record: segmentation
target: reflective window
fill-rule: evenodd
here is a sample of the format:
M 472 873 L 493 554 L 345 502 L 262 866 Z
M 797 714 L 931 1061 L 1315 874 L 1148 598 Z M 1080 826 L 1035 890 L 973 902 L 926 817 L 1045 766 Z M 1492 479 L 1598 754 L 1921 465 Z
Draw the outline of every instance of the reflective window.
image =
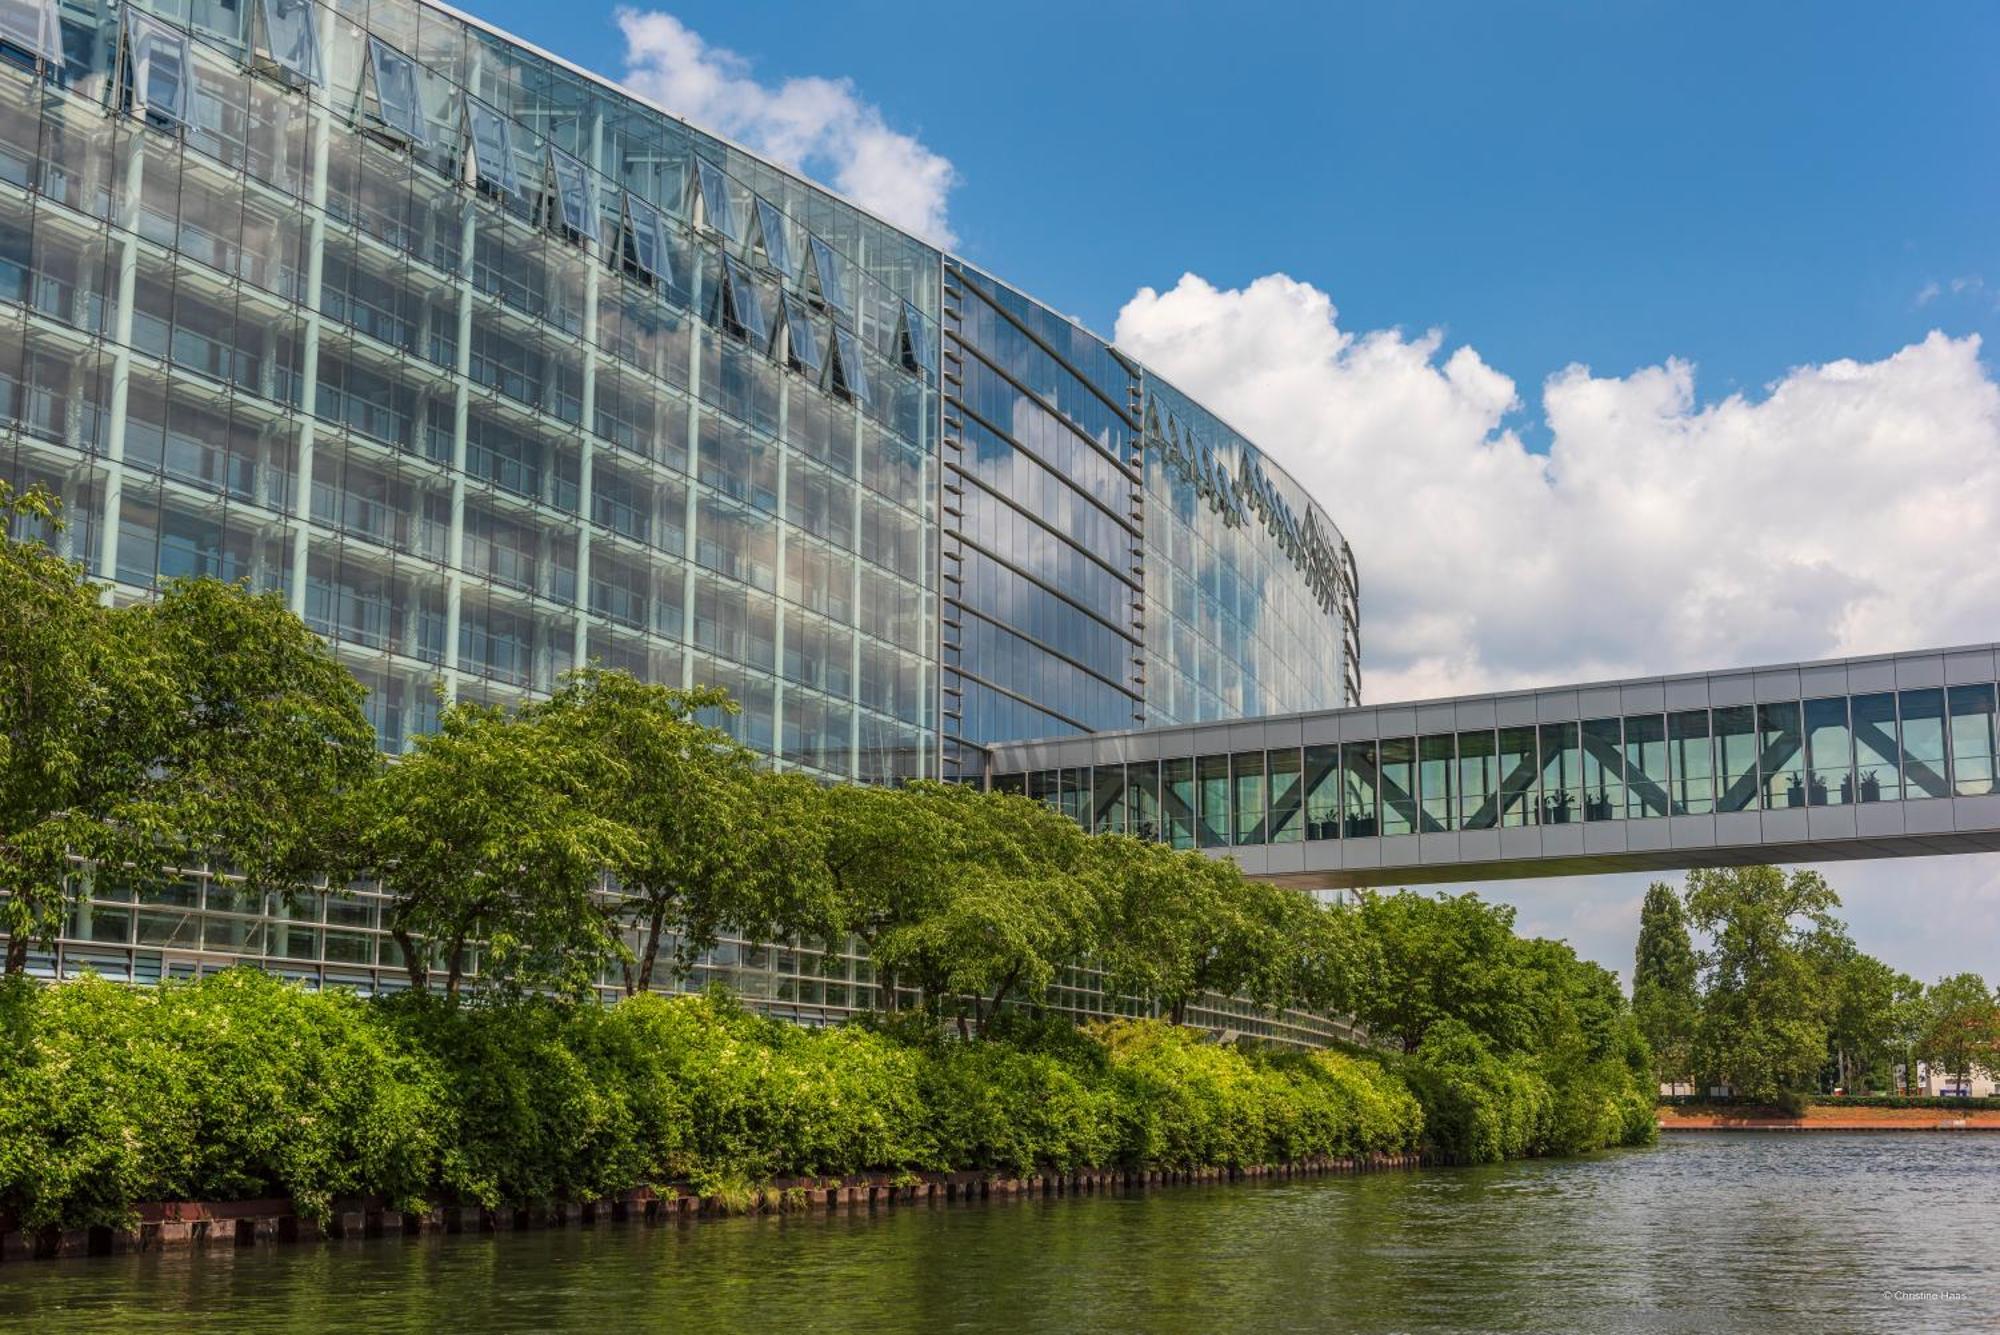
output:
M 1539 812 L 1536 785 L 1538 770 L 1536 729 L 1531 725 L 1499 729 L 1497 736 L 1497 771 L 1500 777 L 1499 799 L 1500 823 L 1503 827 L 1520 827 L 1536 824 Z
M 1616 718 L 1584 720 L 1581 726 L 1581 753 L 1584 814 L 1587 820 L 1599 821 L 1623 818 L 1624 798 L 1621 721 Z
M 1376 743 L 1372 742 L 1344 743 L 1341 748 L 1341 808 L 1344 836 L 1351 838 L 1376 836 L 1380 827 L 1378 807 L 1379 776 Z
M 809 274 L 811 293 L 833 312 L 844 317 L 849 316 L 850 310 L 845 293 L 843 262 L 838 252 L 815 234 L 808 237 L 812 263 Z
M 897 337 L 898 355 L 907 370 L 927 372 L 934 376 L 938 370 L 936 345 L 927 321 L 912 302 L 904 299 Z
M 1162 815 L 1168 841 L 1175 849 L 1189 849 L 1195 846 L 1195 816 L 1194 761 L 1184 757 L 1162 761 L 1161 797 Z
M 670 256 L 666 241 L 664 220 L 657 209 L 630 191 L 624 193 L 623 245 L 625 262 L 646 275 L 671 284 L 673 277 Z
M 1233 786 L 1234 842 L 1240 846 L 1265 843 L 1265 765 L 1263 752 L 1236 753 L 1230 760 Z
M 792 275 L 792 264 L 788 228 L 782 213 L 775 205 L 759 196 L 754 205 L 758 226 L 758 242 L 768 266 L 789 280 Z
M 1420 831 L 1427 833 L 1445 832 L 1455 828 L 1453 801 L 1453 770 L 1455 762 L 1454 737 L 1450 734 L 1439 734 L 1420 738 L 1418 778 L 1420 797 Z
M 1305 747 L 1303 777 L 1306 838 L 1310 840 L 1334 839 L 1340 836 L 1339 822 L 1341 803 L 1337 745 Z
M 810 313 L 801 300 L 789 291 L 781 296 L 787 332 L 788 363 L 797 369 L 817 379 L 824 364 Z
M 1807 784 L 1809 803 L 1816 806 L 1853 804 L 1855 798 L 1847 697 L 1804 701 L 1803 713 L 1807 752 Z
M 1713 710 L 1718 793 L 1717 810 L 1728 813 L 1753 808 L 1758 789 L 1757 749 L 1755 731 L 1755 709 L 1751 706 L 1732 706 Z
M 594 192 L 590 187 L 585 167 L 577 158 L 551 145 L 548 153 L 563 225 L 582 239 L 596 238 L 598 232 Z
M 1670 774 L 1670 812 L 1674 815 L 1704 815 L 1713 812 L 1714 776 L 1708 710 L 1690 710 L 1668 715 L 1668 739 Z
M 62 63 L 60 24 L 56 0 L 0 0 L 0 39 L 32 55 L 56 64 Z
M 1227 847 L 1230 841 L 1229 801 L 1230 797 L 1230 760 L 1227 755 L 1199 756 L 1196 761 L 1199 843 L 1202 848 Z
M 1624 724 L 1627 815 L 1634 819 L 1660 817 L 1668 814 L 1668 780 L 1666 723 L 1663 715 L 1626 716 Z
M 1457 738 L 1459 806 L 1462 828 L 1471 830 L 1494 829 L 1498 819 L 1499 777 L 1496 738 L 1492 731 L 1460 733 Z
M 1792 701 L 1760 704 L 1758 711 L 1761 750 L 1759 763 L 1762 777 L 1762 804 L 1765 809 L 1806 806 L 1799 703 Z
M 830 388 L 864 405 L 869 401 L 868 383 L 859 341 L 853 333 L 844 326 L 837 323 L 833 327 L 833 354 L 828 360 L 827 375 Z
M 1142 762 L 1127 765 L 1128 822 L 1131 833 L 1142 840 L 1155 841 L 1161 838 L 1159 766 L 1157 762 Z
M 1298 748 L 1271 751 L 1268 755 L 1268 841 L 1273 844 L 1296 842 L 1302 837 L 1301 802 L 1301 757 Z
M 1416 775 L 1416 744 L 1413 738 L 1381 739 L 1378 745 L 1377 772 L 1380 790 L 1381 833 L 1385 836 L 1412 834 L 1417 830 L 1419 822 Z
M 1126 834 L 1126 806 L 1125 775 L 1123 767 L 1118 765 L 1097 766 L 1092 773 L 1092 822 L 1090 828 L 1097 834 Z
M 1541 814 L 1542 824 L 1565 824 L 1582 819 L 1582 798 L 1579 737 L 1579 725 L 1575 722 L 1542 724 L 1539 729 Z
M 259 12 L 263 22 L 264 48 L 274 62 L 312 84 L 323 85 L 324 81 L 312 0 L 259 0 Z
M 1898 757 L 1896 703 L 1893 693 L 1856 696 L 1850 699 L 1857 797 L 1863 803 L 1898 800 L 1901 792 Z
M 755 281 L 744 267 L 732 257 L 725 256 L 723 260 L 724 272 L 723 295 L 725 320 L 737 334 L 754 347 L 760 349 L 768 347 L 770 340 L 760 295 Z
M 394 130 L 413 143 L 420 145 L 428 143 L 417 79 L 417 65 L 413 60 L 372 35 L 368 43 L 369 63 L 377 104 L 376 114 L 381 123 Z
M 188 34 L 151 18 L 128 6 L 124 11 L 130 97 L 133 110 L 180 125 L 188 123 L 191 54 Z
M 705 225 L 733 241 L 739 241 L 741 237 L 726 176 L 718 167 L 704 158 L 697 158 L 696 163 L 699 195 L 702 207 L 702 220 Z
M 476 99 L 468 99 L 467 108 L 468 123 L 473 152 L 475 180 L 486 188 L 517 197 L 521 193 L 510 120 Z
M 1938 688 L 1900 692 L 1899 699 L 1902 733 L 1902 773 L 1905 800 L 1948 796 L 1949 789 L 1945 779 L 1944 692 Z
M 1950 738 L 1953 791 L 1958 796 L 1978 796 L 1995 793 L 1995 687 L 1990 684 L 1955 686 L 1949 688 Z

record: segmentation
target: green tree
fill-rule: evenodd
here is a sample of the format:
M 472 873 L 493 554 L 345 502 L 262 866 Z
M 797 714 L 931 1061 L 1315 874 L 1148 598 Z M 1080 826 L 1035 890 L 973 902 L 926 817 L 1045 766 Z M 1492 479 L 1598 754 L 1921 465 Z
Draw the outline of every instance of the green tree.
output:
M 622 945 L 597 892 L 604 869 L 633 856 L 629 829 L 601 814 L 596 788 L 623 782 L 623 761 L 609 749 L 579 741 L 575 734 L 477 704 L 455 703 L 442 710 L 438 732 L 418 739 L 413 753 L 389 768 L 367 796 L 361 821 L 370 865 L 389 896 L 385 925 L 402 950 L 412 989 L 425 992 L 433 958 L 446 969 L 445 995 L 455 1001 L 476 943 L 480 975 L 496 983 L 580 991 L 592 982 L 605 958 L 622 955 Z
M 1678 1083 L 1690 1078 L 1693 1044 L 1699 1019 L 1698 962 L 1689 934 L 1685 910 L 1679 895 L 1668 885 L 1657 882 L 1649 886 L 1642 908 L 1635 957 L 1631 1009 L 1655 1058 L 1657 1083 Z
M 1812 950 L 1814 932 L 1839 929 L 1830 914 L 1840 900 L 1819 873 L 1801 870 L 1787 874 L 1772 866 L 1696 870 L 1689 875 L 1686 899 L 1690 923 L 1713 942 L 1703 959 L 1704 984 L 1702 1014 L 1695 1045 L 1695 1066 L 1707 1083 L 1728 1083 L 1740 1097 L 1760 1102 L 1796 1097 L 1813 1088 L 1828 1050 L 1827 987 Z
M 1916 987 L 1915 981 L 1859 950 L 1844 930 L 1818 930 L 1808 937 L 1808 951 L 1820 976 L 1828 1038 L 1825 1062 L 1832 1085 L 1851 1092 L 1865 1082 L 1885 1082 L 1890 1057 L 1896 1049 L 1897 1020 L 1895 1009 L 1898 997 Z
M 1397 1041 L 1406 1053 L 1416 1052 L 1430 1026 L 1446 1017 L 1466 1024 L 1499 1055 L 1529 1046 L 1534 1023 L 1514 949 L 1512 907 L 1485 903 L 1475 894 L 1427 896 L 1404 890 L 1391 895 L 1364 892 L 1360 900 L 1361 924 L 1382 952 L 1380 968 L 1362 985 L 1354 1012 L 1376 1037 Z
M 640 682 L 624 672 L 590 669 L 569 674 L 551 699 L 524 710 L 525 718 L 566 738 L 566 745 L 617 756 L 619 763 L 596 774 L 589 787 L 598 815 L 625 828 L 624 854 L 609 866 L 620 893 L 614 913 L 639 939 L 636 957 L 623 963 L 626 994 L 651 990 L 663 940 L 675 939 L 674 973 L 681 977 L 727 926 L 760 938 L 826 931 L 828 910 L 816 785 L 795 776 L 780 778 L 761 771 L 757 756 L 719 730 L 696 722 L 696 711 L 736 709 L 719 687 L 682 691 Z
M 1925 990 L 1924 1025 L 1916 1056 L 1951 1076 L 1956 1083 L 1966 1084 L 1975 1073 L 2000 1074 L 2000 1007 L 1980 975 L 1968 972 L 1943 978 Z

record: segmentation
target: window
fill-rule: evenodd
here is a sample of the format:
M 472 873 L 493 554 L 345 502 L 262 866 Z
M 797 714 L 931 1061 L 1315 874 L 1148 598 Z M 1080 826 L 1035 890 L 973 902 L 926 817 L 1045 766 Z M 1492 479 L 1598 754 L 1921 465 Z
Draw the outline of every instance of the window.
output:
M 1380 789 L 1381 833 L 1385 836 L 1407 835 L 1415 832 L 1418 826 L 1416 767 L 1416 744 L 1413 738 L 1381 739 L 1378 751 L 1378 777 Z
M 1157 761 L 1128 764 L 1126 778 L 1127 788 L 1128 824 L 1132 834 L 1141 840 L 1156 841 L 1161 837 L 1160 810 L 1159 767 Z
M 1457 738 L 1459 806 L 1461 828 L 1474 830 L 1493 829 L 1497 822 L 1498 771 L 1495 734 L 1490 731 L 1460 733 Z
M 703 224 L 733 241 L 741 239 L 726 176 L 717 166 L 703 158 L 696 158 L 697 181 Z
M 1452 773 L 1455 757 L 1454 739 L 1451 733 L 1422 737 L 1419 742 L 1420 830 L 1426 833 L 1439 833 L 1455 828 L 1453 813 Z
M 372 35 L 369 39 L 369 64 L 376 96 L 378 120 L 412 143 L 422 145 L 428 142 L 419 92 L 417 66 L 413 60 Z
M 1126 832 L 1126 795 L 1124 769 L 1120 765 L 1096 766 L 1092 775 L 1092 815 L 1091 830 L 1098 834 L 1122 834 Z
M 768 348 L 770 339 L 757 286 L 749 271 L 732 257 L 723 256 L 724 280 L 722 287 L 725 321 L 734 332 L 757 348 Z
M 1665 718 L 1661 715 L 1628 716 L 1624 721 L 1625 773 L 1628 817 L 1635 819 L 1666 816 L 1667 812 L 1667 747 Z
M 1806 806 L 1806 793 L 1803 772 L 1800 706 L 1796 701 L 1758 705 L 1759 730 L 1761 738 L 1759 763 L 1762 779 L 1762 805 L 1767 809 Z
M 314 85 L 325 85 L 311 0 L 258 0 L 264 31 L 264 49 L 274 63 Z
M 1902 727 L 1902 774 L 1905 800 L 1947 796 L 1944 731 L 1944 691 L 1937 689 L 1902 691 L 1899 698 Z
M 191 68 L 190 42 L 186 34 L 128 7 L 124 10 L 130 101 L 133 112 L 184 126 L 188 121 Z
M 1896 704 L 1894 694 L 1883 693 L 1852 697 L 1851 712 L 1857 797 L 1863 803 L 1898 800 L 1901 792 L 1898 759 Z
M 487 105 L 475 99 L 468 99 L 467 111 L 474 163 L 474 179 L 479 185 L 513 196 L 519 196 L 520 188 L 510 121 Z
M 1337 746 L 1325 745 L 1304 748 L 1304 805 L 1306 828 L 1305 837 L 1311 841 L 1339 838 L 1340 798 Z
M 1995 793 L 1995 687 L 1989 684 L 1949 687 L 1951 764 L 1954 794 L 1961 796 L 1978 796 Z
M 1345 838 L 1374 837 L 1379 831 L 1378 806 L 1379 775 L 1375 742 L 1345 743 L 1340 750 L 1342 819 Z
M 1168 842 L 1176 849 L 1188 849 L 1195 846 L 1194 829 L 1194 761 L 1188 757 L 1164 761 L 1162 765 L 1161 804 Z
M 1293 748 L 1268 752 L 1268 815 L 1267 819 L 1268 841 L 1274 844 L 1296 842 L 1301 838 L 1301 760 L 1299 750 Z
M 926 320 L 913 303 L 906 299 L 902 302 L 896 343 L 899 357 L 905 369 L 935 376 L 938 370 L 936 349 Z
M 1851 805 L 1855 799 L 1847 698 L 1839 697 L 1804 701 L 1804 724 L 1807 753 L 1807 789 L 1810 806 Z
M 1713 764 L 1708 710 L 1691 710 L 1668 715 L 1668 739 L 1670 810 L 1672 815 L 1707 815 L 1713 811 Z
M 1230 843 L 1230 768 L 1228 755 L 1200 756 L 1196 763 L 1198 806 L 1197 816 L 1200 846 L 1204 848 L 1224 847 Z
M 1586 720 L 1581 724 L 1583 797 L 1585 820 L 1598 821 L 1622 818 L 1624 805 L 1621 721 L 1617 718 Z
M 849 329 L 837 323 L 833 327 L 833 354 L 829 359 L 827 369 L 828 387 L 860 404 L 867 404 L 869 394 L 866 373 L 859 341 Z
M 63 62 L 60 25 L 56 0 L 0 0 L 0 40 L 41 59 L 58 65 Z
M 655 207 L 628 190 L 624 194 L 623 237 L 622 241 L 624 262 L 646 275 L 669 285 L 673 280 L 671 262 L 665 238 L 663 218 Z
M 1578 733 L 1578 723 L 1546 723 L 1540 726 L 1541 786 L 1541 815 L 1543 824 L 1567 824 L 1581 819 L 1582 796 Z
M 845 293 L 841 259 L 836 251 L 827 243 L 816 235 L 810 235 L 809 246 L 812 262 L 809 274 L 813 294 L 826 308 L 845 317 L 850 312 Z
M 551 144 L 548 148 L 549 169 L 555 184 L 557 201 L 563 226 L 581 240 L 595 239 L 598 233 L 595 193 L 591 188 L 583 162 Z
M 1713 710 L 1718 793 L 1716 810 L 1724 812 L 1742 811 L 1753 807 L 1758 787 L 1754 708 L 1750 706 L 1732 706 Z
M 787 333 L 787 364 L 816 379 L 822 372 L 823 362 L 817 335 L 809 312 L 803 302 L 790 292 L 785 292 L 781 298 Z
M 1266 793 L 1265 760 L 1262 751 L 1235 754 L 1231 760 L 1233 792 L 1234 826 L 1233 842 L 1238 845 L 1251 845 L 1265 843 L 1265 797 Z
M 782 212 L 771 202 L 759 196 L 755 199 L 754 210 L 758 225 L 758 242 L 768 266 L 787 279 L 793 276 L 788 226 Z

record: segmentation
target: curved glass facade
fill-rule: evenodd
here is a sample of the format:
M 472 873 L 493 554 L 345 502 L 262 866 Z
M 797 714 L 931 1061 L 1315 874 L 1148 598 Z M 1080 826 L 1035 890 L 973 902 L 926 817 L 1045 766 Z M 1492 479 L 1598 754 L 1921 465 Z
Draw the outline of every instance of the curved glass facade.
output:
M 724 725 L 779 765 L 861 782 L 960 774 L 962 745 L 1337 704 L 1355 698 L 1352 563 L 1336 530 L 1295 484 L 1217 420 L 1071 321 L 791 173 L 455 11 L 411 0 L 13 0 L 0 6 L 0 475 L 59 493 L 70 524 L 58 540 L 121 598 L 142 598 L 164 578 L 208 574 L 281 592 L 361 678 L 383 747 L 396 752 L 435 722 L 436 696 L 520 701 L 587 661 L 671 683 L 724 685 L 743 705 Z M 382 948 L 367 902 L 330 898 L 307 927 L 290 914 L 220 918 L 199 902 L 83 921 L 86 939 L 144 948 L 373 967 Z

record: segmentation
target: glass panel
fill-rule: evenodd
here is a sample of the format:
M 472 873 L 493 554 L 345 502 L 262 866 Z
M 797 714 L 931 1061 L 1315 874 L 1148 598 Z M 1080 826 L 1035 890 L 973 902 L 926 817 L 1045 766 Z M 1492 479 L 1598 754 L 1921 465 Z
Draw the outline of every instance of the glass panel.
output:
M 1059 808 L 1081 828 L 1088 830 L 1090 826 L 1088 816 L 1090 796 L 1090 769 L 1082 767 L 1064 768 L 1060 772 L 1060 783 Z
M 1043 802 L 1052 808 L 1060 810 L 1060 788 L 1058 771 L 1031 771 L 1027 777 L 1027 793 L 1032 799 Z
M 1119 765 L 1096 766 L 1092 774 L 1092 811 L 1091 830 L 1096 834 L 1126 833 L 1125 769 Z
M 563 225 L 583 239 L 596 238 L 598 233 L 594 191 L 590 187 L 585 167 L 580 160 L 551 145 L 548 150 Z
M 1763 808 L 1804 807 L 1806 803 L 1799 703 L 1779 702 L 1758 705 L 1760 740 Z
M 1198 826 L 1200 846 L 1204 848 L 1225 847 L 1229 842 L 1229 757 L 1225 755 L 1201 756 L 1196 761 L 1198 799 Z
M 1265 841 L 1264 822 L 1265 787 L 1264 756 L 1262 752 L 1237 753 L 1231 758 L 1234 816 L 1234 842 L 1239 845 L 1260 844 Z
M 1195 847 L 1194 826 L 1194 763 L 1190 757 L 1163 761 L 1161 798 L 1168 843 L 1177 850 Z
M 1452 787 L 1455 756 L 1454 736 L 1450 734 L 1424 736 L 1419 742 L 1420 829 L 1426 833 L 1444 832 L 1455 828 Z
M 1704 709 L 1679 712 L 1668 716 L 1671 815 L 1703 815 L 1713 812 L 1714 776 L 1708 711 Z
M 1635 819 L 1666 816 L 1668 807 L 1666 723 L 1663 715 L 1643 715 L 1625 717 L 1624 724 L 1627 815 Z
M 789 247 L 789 234 L 783 215 L 777 207 L 761 197 L 755 199 L 755 210 L 759 226 L 759 240 L 769 266 L 787 279 L 792 276 L 792 264 Z
M 1382 739 L 1378 744 L 1381 829 L 1384 836 L 1411 834 L 1417 830 L 1419 818 L 1416 794 L 1416 744 L 1413 738 Z
M 1804 725 L 1807 748 L 1807 788 L 1810 805 L 1850 805 L 1854 800 L 1851 737 L 1848 724 L 1848 701 L 1846 697 L 1807 700 L 1804 704 Z
M 1995 687 L 1988 684 L 1949 687 L 1950 738 L 1953 791 L 1960 796 L 1977 796 L 1995 793 Z
M 991 783 L 991 791 L 997 793 L 1020 795 L 1025 795 L 1027 788 L 1027 775 L 1023 773 L 1008 773 L 994 776 Z
M 1621 719 L 1616 718 L 1584 720 L 1581 727 L 1581 754 L 1585 819 L 1592 821 L 1622 819 L 1624 804 Z
M 822 359 L 817 336 L 809 312 L 802 301 L 788 291 L 781 298 L 786 323 L 788 339 L 788 358 L 791 365 L 815 377 L 822 371 Z
M 1541 787 L 1541 812 L 1543 824 L 1565 824 L 1581 819 L 1580 755 L 1578 723 L 1571 722 L 1540 724 Z
M 769 345 L 769 336 L 756 284 L 747 270 L 733 258 L 725 256 L 723 261 L 726 281 L 725 294 L 728 300 L 727 316 L 742 336 L 755 347 L 763 348 Z
M 1753 706 L 1733 706 L 1713 710 L 1719 811 L 1731 812 L 1749 809 L 1754 805 L 1758 787 L 1755 711 Z
M 1298 748 L 1271 751 L 1267 757 L 1268 770 L 1269 842 L 1274 844 L 1296 842 L 1302 835 L 1301 806 L 1301 758 Z
M 1306 837 L 1309 841 L 1339 838 L 1340 784 L 1338 769 L 1338 746 L 1325 745 L 1304 748 L 1304 772 Z
M 29 53 L 54 64 L 62 64 L 60 25 L 56 0 L 0 0 L 0 39 Z
M 1157 762 L 1130 763 L 1127 767 L 1128 806 L 1130 833 L 1143 840 L 1154 841 L 1161 837 L 1159 783 L 1159 767 Z
M 697 158 L 697 175 L 705 225 L 721 233 L 733 241 L 741 239 L 726 178 L 719 168 L 705 159 Z
M 1488 731 L 1460 733 L 1457 738 L 1459 806 L 1461 828 L 1470 830 L 1491 829 L 1497 824 L 1498 775 L 1495 733 Z
M 1894 694 L 1884 693 L 1852 697 L 1851 713 L 1855 758 L 1856 788 L 1859 800 L 1864 803 L 1899 799 L 1901 791 L 1899 778 L 1896 711 Z
M 812 259 L 811 275 L 815 294 L 823 304 L 836 313 L 845 316 L 850 313 L 845 294 L 842 261 L 837 252 L 817 235 L 809 236 L 809 247 Z
M 1522 827 L 1537 823 L 1538 807 L 1536 784 L 1538 771 L 1536 730 L 1532 725 L 1499 729 L 1497 736 L 1498 760 L 1497 768 L 1500 778 L 1501 824 L 1505 827 Z
M 1902 733 L 1902 772 L 1905 800 L 1947 796 L 1943 714 L 1944 693 L 1937 689 L 1902 691 L 1899 696 Z
M 266 50 L 274 62 L 313 84 L 324 86 L 324 76 L 311 0 L 260 0 L 260 11 L 263 19 Z
M 1341 780 L 1343 836 L 1351 838 L 1376 836 L 1379 829 L 1378 802 L 1379 774 L 1375 742 L 1345 743 L 1341 748 Z
M 663 221 L 658 209 L 628 190 L 624 195 L 626 259 L 646 274 L 670 285 L 673 281 L 670 251 L 665 241 Z
M 485 104 L 468 98 L 468 120 L 473 149 L 475 180 L 489 188 L 519 197 L 520 189 L 510 122 Z
M 178 124 L 187 124 L 191 54 L 188 36 L 129 7 L 125 9 L 127 52 L 132 109 Z
M 369 40 L 370 64 L 378 107 L 377 114 L 382 123 L 399 132 L 413 143 L 421 145 L 428 142 L 417 84 L 417 68 L 414 61 L 372 35 Z
M 853 333 L 845 327 L 836 323 L 833 327 L 834 355 L 829 364 L 828 373 L 831 388 L 863 404 L 868 403 L 868 385 L 859 342 Z
M 935 375 L 938 369 L 935 345 L 932 341 L 927 322 L 914 304 L 906 299 L 903 303 L 898 333 L 898 354 L 906 368 L 912 371 L 924 371 Z

